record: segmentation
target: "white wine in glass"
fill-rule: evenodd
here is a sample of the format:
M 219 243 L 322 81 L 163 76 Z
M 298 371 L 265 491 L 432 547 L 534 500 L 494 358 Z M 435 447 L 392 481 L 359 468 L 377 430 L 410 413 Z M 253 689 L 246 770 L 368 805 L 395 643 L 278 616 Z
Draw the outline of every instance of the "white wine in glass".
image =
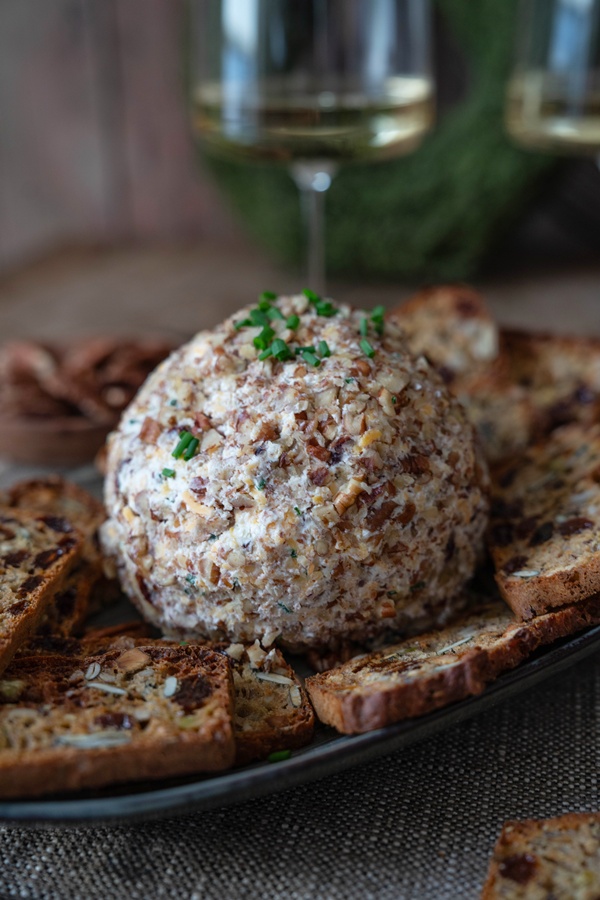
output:
M 303 195 L 308 231 L 308 264 L 310 287 L 320 292 L 324 288 L 323 198 L 339 165 L 355 161 L 368 162 L 396 157 L 414 151 L 432 125 L 434 112 L 433 87 L 429 59 L 429 12 L 427 0 L 192 0 L 192 122 L 197 135 L 212 151 L 235 158 L 286 165 Z
M 527 147 L 562 154 L 600 154 L 600 0 L 521 0 L 518 24 L 516 66 L 507 93 L 506 119 L 508 130 L 517 141 Z

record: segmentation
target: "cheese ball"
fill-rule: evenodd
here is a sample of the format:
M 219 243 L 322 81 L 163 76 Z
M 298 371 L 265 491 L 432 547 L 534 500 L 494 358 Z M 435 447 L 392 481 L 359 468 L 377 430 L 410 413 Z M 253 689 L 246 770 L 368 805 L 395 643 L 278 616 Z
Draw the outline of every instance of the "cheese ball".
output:
M 488 511 L 486 469 L 477 441 L 463 410 L 424 358 L 409 355 L 400 325 L 389 319 L 304 295 L 274 299 L 241 311 L 213 330 L 201 332 L 159 366 L 130 405 L 108 443 L 106 486 L 107 520 L 102 535 L 105 552 L 114 559 L 123 588 L 145 617 L 166 633 L 240 642 L 278 643 L 292 649 L 334 646 L 343 639 L 363 641 L 391 632 L 405 632 L 438 623 L 453 610 L 481 552 Z

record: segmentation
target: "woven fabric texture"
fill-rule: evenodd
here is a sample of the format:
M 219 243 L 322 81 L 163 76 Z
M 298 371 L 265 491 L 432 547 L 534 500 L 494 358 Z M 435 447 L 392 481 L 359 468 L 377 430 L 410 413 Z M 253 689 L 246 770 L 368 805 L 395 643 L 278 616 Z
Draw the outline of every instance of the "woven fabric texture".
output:
M 478 897 L 490 854 L 503 822 L 508 818 L 552 816 L 569 811 L 599 810 L 600 660 L 591 659 L 529 692 L 441 735 L 383 759 L 316 783 L 232 808 L 144 824 L 67 830 L 0 828 L 0 896 L 46 900 L 180 898 L 195 900 L 263 900 L 303 900 L 314 897 L 335 900 L 454 900 Z

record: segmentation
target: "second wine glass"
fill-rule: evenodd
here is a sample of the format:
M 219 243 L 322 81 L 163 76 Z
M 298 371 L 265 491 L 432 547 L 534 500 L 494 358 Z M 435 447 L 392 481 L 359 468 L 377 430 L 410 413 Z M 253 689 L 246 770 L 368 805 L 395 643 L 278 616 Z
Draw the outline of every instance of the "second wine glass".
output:
M 320 293 L 324 288 L 324 263 L 323 200 L 340 163 L 382 160 L 413 152 L 433 122 L 433 85 L 430 66 L 430 21 L 427 0 L 212 0 L 191 0 L 192 34 L 193 122 L 198 135 L 215 151 L 252 160 L 286 164 L 303 197 L 307 231 L 309 284 Z

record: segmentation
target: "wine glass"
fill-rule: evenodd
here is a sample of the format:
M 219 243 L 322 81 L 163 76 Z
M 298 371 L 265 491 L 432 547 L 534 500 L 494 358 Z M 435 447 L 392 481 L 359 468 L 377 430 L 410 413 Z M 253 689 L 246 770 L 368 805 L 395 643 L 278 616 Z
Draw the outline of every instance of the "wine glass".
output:
M 597 159 L 600 152 L 600 0 L 521 0 L 519 10 L 515 69 L 508 88 L 506 114 L 506 121 L 509 132 L 516 140 L 527 147 L 565 154 L 594 154 Z
M 286 165 L 303 198 L 307 230 L 308 274 L 311 288 L 321 294 L 324 287 L 324 197 L 339 166 L 347 162 L 381 160 L 413 152 L 433 122 L 433 84 L 430 67 L 430 20 L 427 0 L 190 0 L 193 126 L 200 139 L 217 152 L 251 160 Z

